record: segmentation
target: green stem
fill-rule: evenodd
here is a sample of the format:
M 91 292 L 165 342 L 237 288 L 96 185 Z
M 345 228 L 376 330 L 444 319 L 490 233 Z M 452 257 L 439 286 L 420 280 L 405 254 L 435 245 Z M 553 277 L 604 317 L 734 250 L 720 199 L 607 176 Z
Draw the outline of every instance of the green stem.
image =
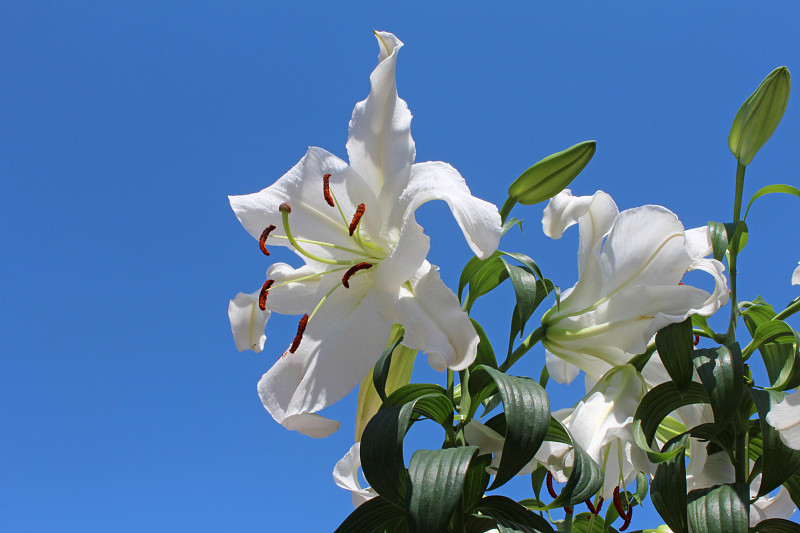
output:
M 531 333 L 512 353 L 500 366 L 499 370 L 504 373 L 538 342 L 545 338 L 547 327 L 542 325 Z
M 737 236 L 730 244 L 728 252 L 728 260 L 729 274 L 731 286 L 730 294 L 731 316 L 729 325 L 725 340 L 725 344 L 732 344 L 736 338 L 736 330 L 739 314 L 737 295 L 737 277 L 736 262 L 739 249 L 738 244 L 739 240 Z M 734 203 L 733 223 L 734 235 L 736 234 L 736 227 L 740 220 L 741 206 L 745 172 L 746 166 L 737 161 L 736 182 L 736 187 Z
M 748 435 L 747 428 L 745 425 L 744 429 L 739 428 L 736 437 L 736 449 L 735 456 L 736 460 L 735 471 L 735 479 L 736 483 L 746 483 L 748 478 L 749 469 L 748 444 Z
M 782 311 L 776 315 L 773 320 L 782 320 L 800 311 L 800 298 L 797 298 L 792 302 Z

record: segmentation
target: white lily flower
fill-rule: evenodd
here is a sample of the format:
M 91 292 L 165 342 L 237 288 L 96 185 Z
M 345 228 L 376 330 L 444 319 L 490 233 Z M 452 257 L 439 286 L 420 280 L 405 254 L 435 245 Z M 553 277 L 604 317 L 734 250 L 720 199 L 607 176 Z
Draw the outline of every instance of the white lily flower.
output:
M 797 390 L 785 396 L 782 401 L 771 406 L 766 418 L 766 422 L 776 429 L 780 436 L 781 440 L 786 446 L 795 450 L 800 450 L 800 391 Z
M 432 199 L 446 200 L 471 249 L 479 258 L 487 258 L 497 247 L 502 230 L 496 206 L 472 196 L 462 177 L 452 166 L 441 162 L 414 163 L 415 145 L 410 133 L 411 113 L 396 93 L 395 64 L 402 43 L 391 33 L 375 32 L 380 48 L 379 63 L 370 76 L 371 92 L 366 100 L 357 104 L 350 122 L 347 146 L 350 164 L 319 148 L 311 147 L 298 164 L 271 186 L 255 194 L 230 197 L 231 206 L 245 229 L 259 241 L 263 252 L 268 254 L 266 244 L 287 246 L 304 259 L 306 265 L 296 270 L 283 263 L 271 266 L 259 296 L 259 308 L 286 314 L 303 314 L 294 343 L 259 381 L 258 390 L 264 406 L 281 425 L 314 437 L 324 437 L 338 429 L 339 423 L 313 414 L 345 396 L 368 373 L 387 344 L 394 323 L 405 326 L 404 346 L 429 353 L 428 361 L 437 371 L 465 369 L 475 358 L 478 337 L 453 292 L 442 283 L 437 268 L 426 261 L 430 241 L 414 218 L 415 208 Z M 236 339 L 237 347 L 261 346 L 254 340 L 246 311 L 229 314 Z
M 723 452 L 719 452 L 708 455 L 707 450 L 707 443 L 691 439 L 691 460 L 686 472 L 687 486 L 687 491 L 735 482 L 734 468 L 727 455 Z M 764 495 L 753 502 L 750 507 L 750 528 L 762 521 L 771 518 L 778 518 L 789 519 L 797 509 L 788 492 L 782 485 L 774 496 Z M 762 474 L 758 474 L 753 480 L 749 487 L 749 494 L 752 501 L 758 495 Z
M 791 281 L 792 285 L 800 285 L 800 266 L 798 266 L 794 271 L 792 275 Z M 798 262 L 798 265 L 800 265 L 800 262 Z
M 568 189 L 552 198 L 544 211 L 543 224 L 544 233 L 555 239 L 560 238 L 566 228 L 578 223 L 580 232 L 578 257 L 579 281 L 562 296 L 560 303 L 548 311 L 541 320 L 548 328 L 543 343 L 547 351 L 547 366 L 551 376 L 559 383 L 571 382 L 582 369 L 595 381 L 614 366 L 625 364 L 631 357 L 644 351 L 648 341 L 658 330 L 671 323 L 681 322 L 694 313 L 708 317 L 728 301 L 728 290 L 723 265 L 718 261 L 705 257 L 711 253 L 711 245 L 706 227 L 686 231 L 674 213 L 660 206 L 648 205 L 620 212 L 609 195 L 599 190 L 593 196 L 573 197 Z M 709 273 L 715 281 L 714 293 L 679 283 L 686 272 L 695 269 Z
M 352 495 L 353 507 L 357 507 L 373 497 L 377 496 L 377 492 L 370 487 L 362 488 L 358 476 L 358 471 L 361 465 L 360 456 L 360 442 L 356 442 L 342 459 L 336 463 L 333 473 L 333 477 L 336 484 L 340 487 L 351 491 Z

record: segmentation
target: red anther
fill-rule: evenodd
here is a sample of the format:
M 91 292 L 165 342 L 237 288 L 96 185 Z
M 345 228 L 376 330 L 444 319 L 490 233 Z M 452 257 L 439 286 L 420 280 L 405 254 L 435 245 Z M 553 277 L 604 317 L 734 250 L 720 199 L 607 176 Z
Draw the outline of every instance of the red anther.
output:
M 619 488 L 620 487 L 616 486 L 613 492 L 613 504 L 619 516 L 625 518 L 626 514 L 621 502 L 619 492 Z
M 326 203 L 330 206 L 334 208 L 335 204 L 331 194 L 330 189 L 329 180 L 332 174 L 325 174 L 323 177 L 323 192 Z
M 604 501 L 603 497 L 601 496 L 598 501 L 598 504 L 596 509 L 598 514 L 601 511 Z
M 565 506 L 564 509 L 566 514 L 572 514 L 573 512 L 573 508 L 570 506 Z
M 348 269 L 345 273 L 342 279 L 342 283 L 345 288 L 349 288 L 349 281 L 350 277 L 354 275 L 357 271 L 368 269 L 373 266 L 371 263 L 363 262 L 355 265 Z
M 597 515 L 599 512 L 602 505 L 602 500 L 598 507 L 596 509 L 590 499 L 586 499 L 584 503 L 586 504 L 589 510 L 593 515 Z
M 268 295 L 269 290 L 275 280 L 271 279 L 267 279 L 263 285 L 259 295 L 259 307 L 262 311 L 266 309 L 266 303 Z
M 265 255 L 269 256 L 270 254 L 265 245 L 267 238 L 271 231 L 272 231 L 277 227 L 273 225 L 269 225 L 262 233 L 259 240 L 259 245 L 260 249 Z
M 625 531 L 630 524 L 632 516 L 632 512 L 633 508 L 631 505 L 628 510 L 628 514 L 625 516 L 623 525 L 620 527 L 618 531 Z
M 285 202 L 279 205 L 279 211 L 287 213 L 291 213 L 292 210 L 290 204 L 287 202 Z
M 289 350 L 290 353 L 295 353 L 295 352 L 299 346 L 309 318 L 309 314 L 305 314 L 299 321 L 297 333 L 295 337 Z
M 362 203 L 358 206 L 353 218 L 349 227 L 349 235 L 352 237 L 365 211 L 365 204 Z
M 546 475 L 546 485 L 548 492 L 552 498 L 557 498 L 557 495 L 553 487 L 553 478 L 552 474 L 548 471 Z
M 696 346 L 698 345 L 700 341 L 700 337 L 699 335 L 695 335 L 694 338 L 693 345 Z

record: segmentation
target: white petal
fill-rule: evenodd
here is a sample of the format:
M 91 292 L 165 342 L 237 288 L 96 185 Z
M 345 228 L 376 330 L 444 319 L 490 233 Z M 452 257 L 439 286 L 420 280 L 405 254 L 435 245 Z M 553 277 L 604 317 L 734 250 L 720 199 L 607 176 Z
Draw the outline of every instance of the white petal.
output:
M 612 198 L 606 192 L 598 191 L 592 196 L 573 197 L 569 189 L 565 189 L 550 200 L 543 213 L 543 230 L 546 235 L 554 239 L 559 239 L 567 228 L 580 221 L 580 239 L 578 257 L 579 271 L 581 277 L 589 256 L 596 244 L 600 242 L 610 230 L 619 211 Z
M 477 354 L 478 336 L 467 314 L 461 310 L 457 297 L 441 280 L 437 268 L 426 261 L 410 281 L 411 291 L 402 286 L 396 302 L 386 302 L 388 308 L 393 309 L 395 314 L 394 321 L 406 327 L 403 344 L 413 349 L 428 352 L 428 363 L 437 371 L 443 371 L 448 368 L 458 371 L 467 368 L 474 360 Z
M 447 202 L 471 250 L 480 258 L 486 258 L 497 249 L 502 230 L 500 217 L 496 206 L 473 196 L 460 174 L 450 165 L 440 162 L 427 162 L 413 165 L 408 185 L 394 201 L 388 228 L 388 240 L 397 242 L 396 248 L 382 263 L 381 282 L 396 285 L 409 279 L 426 257 L 429 246 L 429 240 L 415 219 L 415 210 L 421 205 L 431 200 L 443 200 Z
M 265 407 L 276 420 L 286 427 L 311 436 L 326 436 L 338 427 L 338 423 L 323 424 L 320 417 L 310 415 L 339 400 L 352 390 L 372 367 L 381 354 L 391 332 L 392 322 L 381 314 L 375 293 L 369 280 L 355 276 L 350 283 L 350 289 L 340 288 L 332 293 L 309 322 L 296 353 L 285 353 L 261 379 L 258 385 L 258 392 Z
M 781 402 L 772 405 L 766 417 L 766 421 L 777 430 L 783 443 L 787 446 L 795 450 L 800 450 L 800 391 L 796 390 L 790 394 L 787 394 Z
M 275 226 L 267 240 L 266 246 L 291 246 L 285 236 L 279 205 L 287 201 L 292 209 L 289 219 L 291 231 L 296 238 L 323 242 L 347 248 L 354 248 L 354 243 L 348 232 L 350 220 L 345 220 L 337 207 L 331 207 L 326 203 L 323 193 L 323 175 L 331 174 L 330 187 L 345 218 L 352 217 L 360 203 L 365 203 L 367 210 L 362 218 L 362 229 L 368 232 L 373 239 L 377 239 L 384 217 L 379 203 L 362 178 L 342 160 L 320 148 L 310 147 L 301 161 L 271 186 L 259 192 L 248 195 L 229 197 L 232 208 L 245 229 L 258 240 L 265 228 L 271 225 Z M 355 255 L 332 247 L 303 243 L 303 247 L 311 253 L 325 258 L 342 259 L 353 259 Z
M 763 496 L 750 505 L 750 526 L 753 527 L 763 520 L 774 518 L 790 519 L 796 510 L 797 512 L 797 507 L 792 500 L 788 491 L 782 485 L 774 497 Z M 754 480 L 751 488 L 760 486 L 760 480 Z M 756 495 L 751 493 L 751 498 Z
M 546 350 L 546 365 L 551 378 L 557 383 L 564 384 L 570 384 L 578 375 L 580 371 L 580 368 L 557 356 L 548 350 Z
M 370 75 L 371 91 L 367 99 L 356 104 L 349 127 L 347 149 L 352 167 L 365 179 L 376 196 L 381 195 L 381 201 L 387 203 L 396 198 L 407 183 L 411 166 L 415 156 L 415 145 L 410 133 L 411 114 L 405 102 L 398 98 L 395 77 L 397 54 L 403 43 L 392 34 L 384 32 L 375 32 L 380 47 L 379 64 Z
M 270 309 L 261 310 L 258 305 L 260 290 L 252 294 L 238 293 L 234 299 L 229 302 L 228 313 L 236 346 L 240 352 L 249 349 L 259 353 L 263 348 L 266 338 L 264 331 L 270 313 Z
M 800 285 L 800 266 L 798 266 L 794 271 L 791 279 L 792 285 Z M 798 264 L 800 265 L 800 261 Z
M 366 501 L 378 495 L 371 487 L 361 488 L 358 476 L 358 470 L 361 464 L 360 457 L 360 442 L 356 442 L 342 459 L 336 463 L 333 473 L 333 477 L 336 485 L 352 492 L 353 506 L 357 507 Z
M 318 264 L 309 264 L 296 269 L 285 263 L 275 263 L 268 268 L 266 279 L 274 279 L 273 288 L 268 292 L 267 303 L 267 308 L 278 313 L 291 315 L 308 313 L 312 311 L 321 298 L 320 291 L 320 276 L 316 276 L 309 279 L 304 279 L 324 271 Z M 331 289 L 326 285 L 323 294 Z M 292 282 L 297 279 L 301 281 Z
M 478 446 L 479 450 L 478 455 L 493 455 L 491 464 L 487 469 L 488 473 L 494 474 L 499 466 L 504 440 L 503 436 L 476 420 L 472 420 L 464 427 L 464 436 L 468 445 Z

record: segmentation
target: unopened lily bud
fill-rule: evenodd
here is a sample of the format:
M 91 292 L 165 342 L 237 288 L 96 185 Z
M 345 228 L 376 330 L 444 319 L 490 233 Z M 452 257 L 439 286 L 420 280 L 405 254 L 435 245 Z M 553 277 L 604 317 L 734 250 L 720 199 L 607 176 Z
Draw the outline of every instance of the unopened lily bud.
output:
M 519 203 L 529 205 L 548 200 L 566 188 L 570 183 L 583 169 L 593 157 L 596 147 L 596 142 L 592 140 L 577 144 L 565 150 L 546 157 L 529 168 L 512 183 L 509 188 L 509 196 Z
M 730 149 L 742 165 L 748 165 L 761 147 L 767 142 L 774 132 L 782 117 L 787 106 L 790 90 L 790 72 L 784 65 L 772 71 L 762 82 L 756 90 L 743 104 L 736 115 L 728 139 Z

